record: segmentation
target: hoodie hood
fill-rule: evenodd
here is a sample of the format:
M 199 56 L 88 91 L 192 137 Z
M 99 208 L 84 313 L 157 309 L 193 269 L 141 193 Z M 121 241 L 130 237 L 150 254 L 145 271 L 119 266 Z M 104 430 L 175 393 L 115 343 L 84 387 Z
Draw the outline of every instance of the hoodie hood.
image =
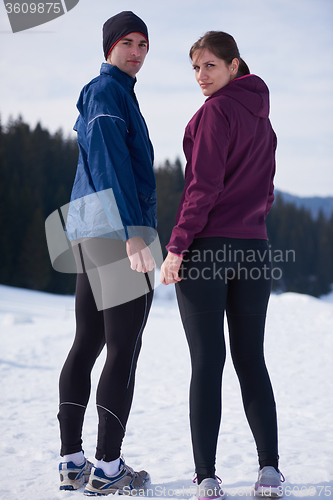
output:
M 247 75 L 242 77 L 232 80 L 227 86 L 223 87 L 212 95 L 207 100 L 223 95 L 231 98 L 237 101 L 255 116 L 268 119 L 269 113 L 269 89 L 262 79 L 255 75 Z

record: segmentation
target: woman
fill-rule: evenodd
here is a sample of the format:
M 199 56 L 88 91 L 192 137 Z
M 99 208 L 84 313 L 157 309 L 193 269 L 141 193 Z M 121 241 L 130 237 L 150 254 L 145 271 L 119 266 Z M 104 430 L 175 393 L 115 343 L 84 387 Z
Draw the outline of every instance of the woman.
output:
M 228 33 L 211 31 L 207 33 L 192 46 L 190 54 L 197 81 L 207 99 L 187 125 L 184 138 L 184 150 L 187 161 L 184 190 L 169 244 L 167 257 L 161 269 L 162 284 L 176 283 L 177 298 L 191 356 L 192 370 L 190 393 L 190 419 L 198 499 L 224 497 L 215 473 L 215 457 L 221 414 L 221 385 L 225 354 L 223 327 L 224 311 L 227 315 L 232 358 L 240 383 L 245 412 L 256 443 L 260 467 L 254 493 L 259 496 L 281 496 L 281 475 L 278 468 L 277 423 L 274 397 L 264 358 L 263 345 L 265 319 L 271 286 L 271 265 L 269 255 L 265 219 L 273 202 L 273 181 L 275 170 L 276 137 L 269 120 L 269 90 L 259 77 L 251 74 L 246 64 L 241 58 L 235 41 Z

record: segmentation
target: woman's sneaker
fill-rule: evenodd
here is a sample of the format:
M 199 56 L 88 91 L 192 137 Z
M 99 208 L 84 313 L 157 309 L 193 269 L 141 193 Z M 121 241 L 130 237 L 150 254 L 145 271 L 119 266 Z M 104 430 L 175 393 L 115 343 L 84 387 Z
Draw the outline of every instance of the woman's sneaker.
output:
M 92 468 L 88 483 L 85 488 L 84 494 L 88 496 L 115 494 L 114 493 L 129 495 L 133 494 L 137 495 L 141 494 L 145 491 L 150 481 L 150 475 L 145 471 L 135 472 L 132 468 L 125 464 L 124 460 L 120 458 L 120 470 L 115 476 L 107 476 L 102 469 L 94 466 Z
M 93 464 L 85 459 L 85 462 L 80 466 L 75 465 L 73 462 L 62 462 L 59 464 L 60 482 L 60 490 L 75 490 L 80 488 L 83 484 L 87 482 L 89 478 L 91 470 Z
M 196 479 L 192 482 L 196 482 L 196 496 L 198 500 L 210 500 L 217 499 L 221 500 L 225 498 L 225 494 L 223 490 L 222 490 L 220 486 L 221 482 L 222 482 L 220 478 L 216 477 L 214 478 L 207 478 L 201 481 L 201 482 L 198 486 Z
M 281 472 L 277 472 L 275 468 L 271 466 L 266 466 L 259 470 L 258 479 L 254 486 L 255 497 L 272 498 L 278 498 L 283 496 L 283 489 L 281 483 L 285 481 L 285 479 Z

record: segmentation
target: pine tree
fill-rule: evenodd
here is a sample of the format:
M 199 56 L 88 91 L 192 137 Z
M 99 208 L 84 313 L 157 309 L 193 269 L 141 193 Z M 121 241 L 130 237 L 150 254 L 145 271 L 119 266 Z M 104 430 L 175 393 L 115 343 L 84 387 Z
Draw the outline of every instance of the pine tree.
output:
M 175 224 L 175 219 L 182 192 L 184 187 L 184 175 L 182 169 L 180 160 L 178 158 L 173 165 L 167 160 L 155 170 L 157 189 L 157 209 L 158 231 L 164 257 L 165 257 L 167 252 L 165 248 L 169 241 L 172 230 Z
M 33 131 L 20 116 L 15 120 L 11 117 L 5 127 L 0 121 L 0 230 L 1 240 L 0 283 L 10 285 L 57 293 L 74 293 L 76 275 L 57 273 L 52 269 L 46 246 L 44 221 L 51 213 L 69 202 L 77 164 L 78 150 L 76 139 L 64 138 L 61 129 L 52 135 L 38 123 Z M 330 291 L 333 283 L 333 215 L 328 220 L 321 212 L 315 220 L 307 210 L 298 208 L 293 204 L 283 202 L 282 197 L 278 195 L 267 218 L 268 234 L 273 255 L 280 255 L 273 264 L 282 270 L 282 278 L 273 282 L 274 290 L 291 291 L 319 296 Z M 180 159 L 172 163 L 167 160 L 156 168 L 158 232 L 163 250 L 166 256 L 165 246 L 169 242 L 184 184 L 184 177 Z M 295 258 L 287 258 L 289 252 L 294 252 Z

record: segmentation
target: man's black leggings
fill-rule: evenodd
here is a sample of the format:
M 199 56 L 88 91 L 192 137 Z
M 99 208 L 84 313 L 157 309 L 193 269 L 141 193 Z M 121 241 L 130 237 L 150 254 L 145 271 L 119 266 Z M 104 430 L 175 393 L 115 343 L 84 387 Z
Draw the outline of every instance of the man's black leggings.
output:
M 232 359 L 240 384 L 245 413 L 256 443 L 260 466 L 270 465 L 277 467 L 278 463 L 276 411 L 274 397 L 264 358 L 263 344 L 266 313 L 271 287 L 271 266 L 268 241 L 251 239 L 252 240 L 217 237 L 196 238 L 185 256 L 180 274 L 184 278 L 176 286 L 178 303 L 190 351 L 192 367 L 192 375 L 190 389 L 190 419 L 193 449 L 196 473 L 201 476 L 214 476 L 216 451 L 221 415 L 221 391 L 222 375 L 226 354 L 223 326 L 225 310 L 227 315 Z
M 60 392 L 60 405 L 58 417 L 60 423 L 61 443 L 61 455 L 71 454 L 82 450 L 82 428 L 85 411 L 90 395 L 91 386 L 90 375 L 96 360 L 105 344 L 107 349 L 106 361 L 98 385 L 96 399 L 99 421 L 96 455 L 97 460 L 109 461 L 118 459 L 132 401 L 136 366 L 141 346 L 142 335 L 148 316 L 152 301 L 153 292 L 149 291 L 144 275 L 131 270 L 134 279 L 146 284 L 146 293 L 131 301 L 102 310 L 97 309 L 87 272 L 78 273 L 77 278 L 75 307 L 76 321 L 76 333 L 73 345 L 61 372 L 59 384 Z M 123 259 L 127 258 L 123 241 L 101 242 L 113 256 L 119 249 Z M 94 242 L 89 242 L 93 249 L 89 248 L 89 244 L 82 244 L 83 254 L 86 249 L 85 264 L 89 258 L 96 260 L 95 264 L 102 264 Z M 115 291 L 121 288 L 121 278 L 114 276 Z

